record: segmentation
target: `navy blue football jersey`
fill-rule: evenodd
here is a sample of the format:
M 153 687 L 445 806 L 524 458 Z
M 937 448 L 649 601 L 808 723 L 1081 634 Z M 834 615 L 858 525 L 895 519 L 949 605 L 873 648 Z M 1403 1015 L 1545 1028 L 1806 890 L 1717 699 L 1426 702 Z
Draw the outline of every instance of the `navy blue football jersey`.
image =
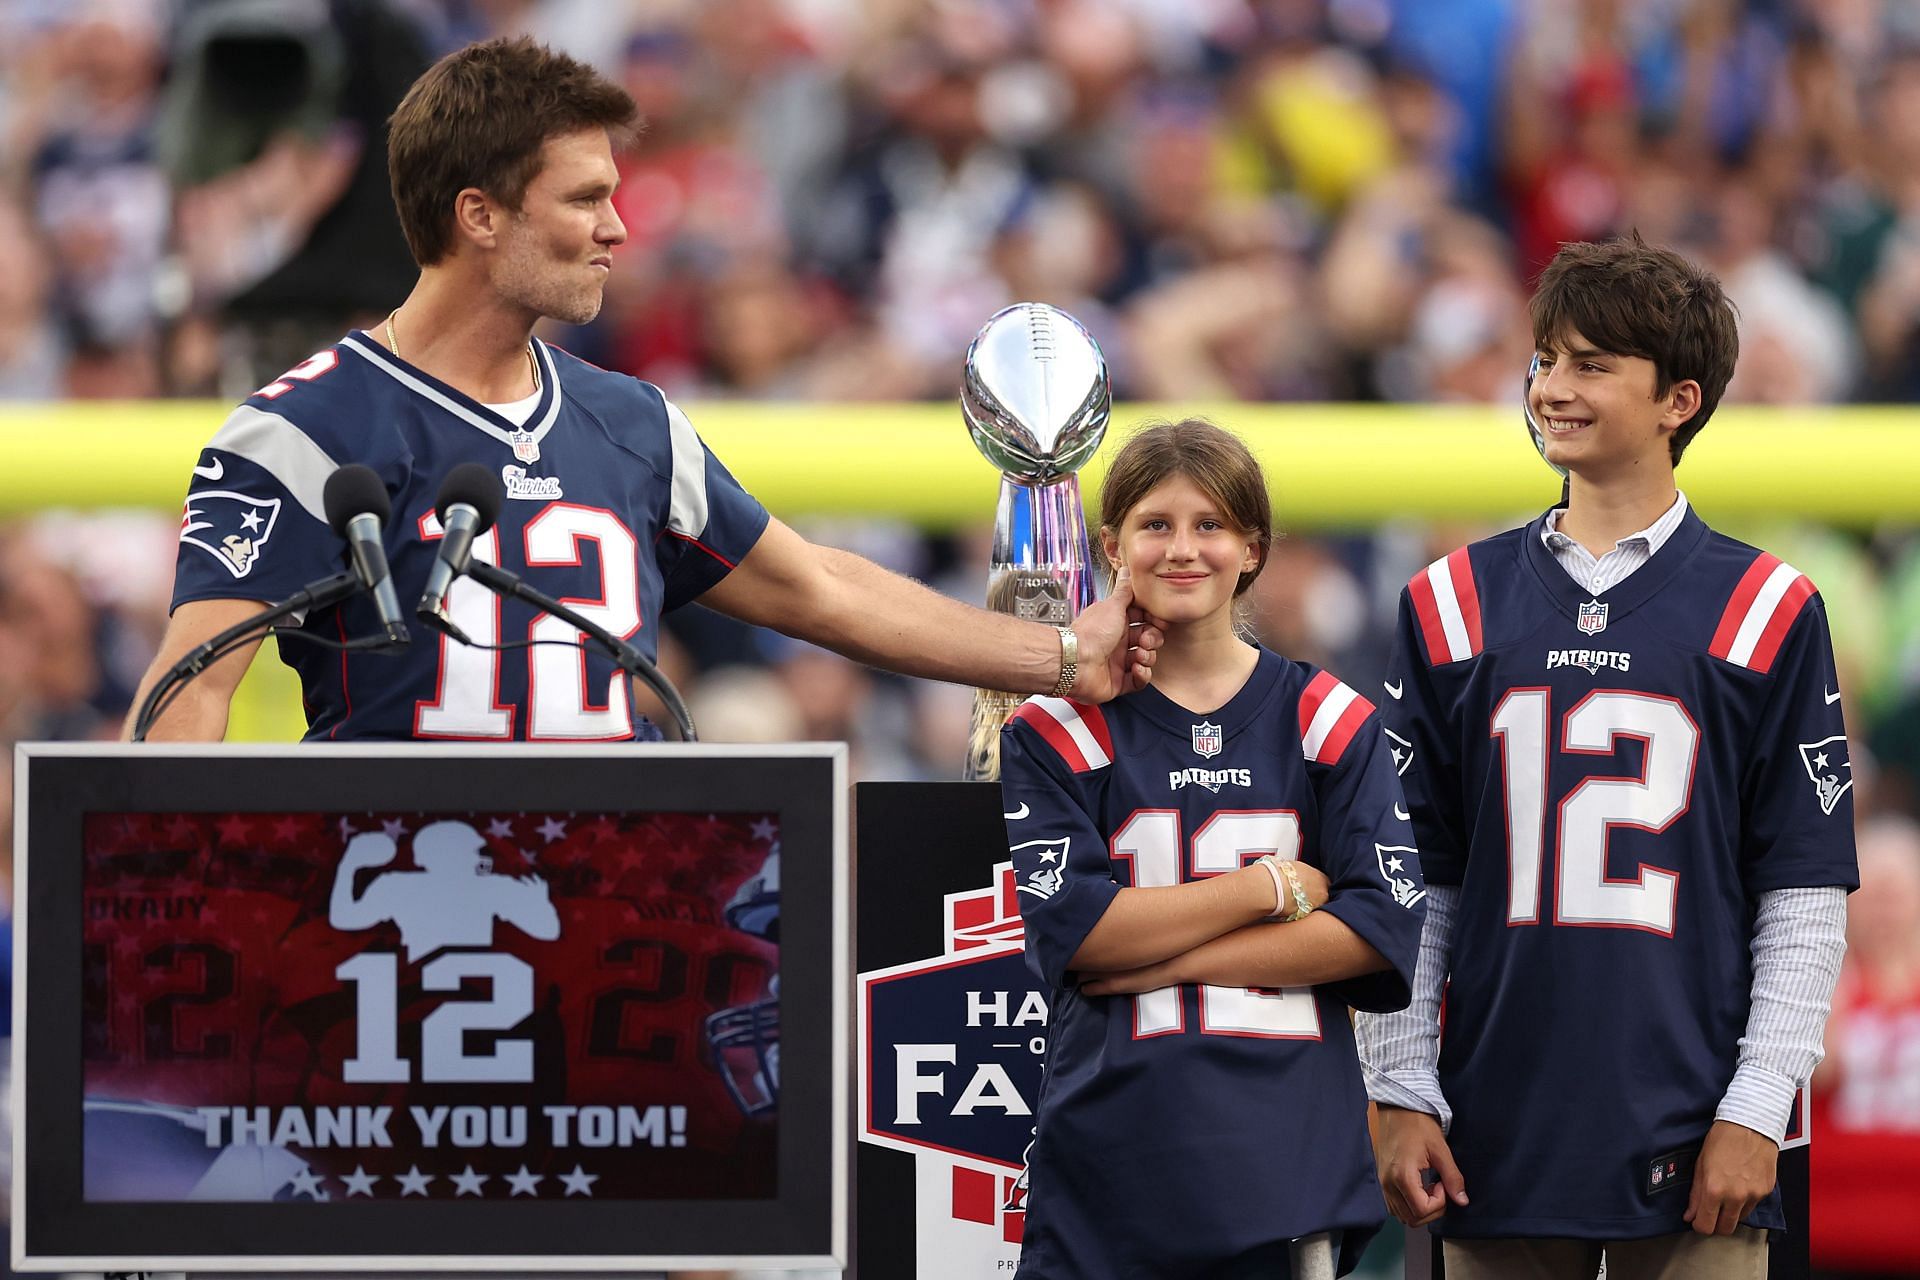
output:
M 1426 893 L 1401 795 L 1372 704 L 1330 674 L 1264 651 L 1249 681 L 1223 708 L 1198 716 L 1149 687 L 1100 707 L 1044 696 L 1027 701 L 1003 731 L 1001 780 L 1028 963 L 1049 990 L 1049 1042 L 1029 1163 L 1031 1191 L 1019 1275 L 1031 1277 L 1205 1277 L 1315 1231 L 1342 1230 L 1345 1271 L 1384 1218 L 1366 1126 L 1366 1100 L 1347 1008 L 1400 1009 L 1408 1001 Z M 1269 851 L 1319 867 L 1334 885 L 1327 909 L 1389 960 L 1392 969 L 1321 987 L 1270 991 L 1185 984 L 1135 996 L 1085 997 L 1067 965 L 1122 886 L 1165 886 L 1238 870 Z
M 358 330 L 248 398 L 217 432 L 195 469 L 182 522 L 173 603 L 224 598 L 276 601 L 348 565 L 345 546 L 326 525 L 321 490 L 334 468 L 353 461 L 372 467 L 386 483 L 393 509 L 383 540 L 403 609 L 420 599 L 441 531 L 433 506 L 440 483 L 455 464 L 476 459 L 498 469 L 507 492 L 496 525 L 474 542 L 473 555 L 506 568 L 654 656 L 661 615 L 712 587 L 753 547 L 769 516 L 706 449 L 684 415 L 652 385 L 596 368 L 536 339 L 542 388 L 524 428 L 394 356 Z M 336 652 L 290 638 L 278 648 L 301 676 L 311 739 L 601 740 L 659 736 L 633 709 L 626 685 L 605 656 L 547 643 L 499 653 L 463 646 L 409 619 L 414 642 L 404 656 Z M 577 629 L 461 577 L 446 598 L 450 618 L 478 643 L 578 640 Z M 303 619 L 306 631 L 336 640 L 378 632 L 373 603 L 364 594 Z
M 1450 1208 L 1435 1228 L 1445 1235 L 1636 1239 L 1683 1230 L 1691 1166 L 1733 1074 L 1750 1007 L 1752 933 L 1759 894 L 1788 887 L 1857 885 L 1852 829 L 1852 778 L 1824 607 L 1810 580 L 1771 556 L 1713 532 L 1691 511 L 1666 544 L 1628 578 L 1595 598 L 1576 584 L 1541 542 L 1542 520 L 1454 552 L 1415 576 L 1403 595 L 1383 714 L 1429 880 L 1460 887 L 1439 1060 L 1440 1084 L 1455 1113 L 1449 1139 L 1472 1203 Z M 1752 1227 L 1783 1228 L 1777 1191 L 1746 1220 Z

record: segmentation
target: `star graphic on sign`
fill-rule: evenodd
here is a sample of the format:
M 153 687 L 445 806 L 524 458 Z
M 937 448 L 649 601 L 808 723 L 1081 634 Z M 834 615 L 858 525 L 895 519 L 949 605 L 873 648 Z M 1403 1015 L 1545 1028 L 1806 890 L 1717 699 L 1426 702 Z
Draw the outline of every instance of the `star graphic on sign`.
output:
M 1814 766 L 1818 769 L 1825 769 L 1830 767 L 1829 762 L 1829 756 L 1824 752 L 1820 752 L 1814 758 Z
M 347 1196 L 360 1195 L 372 1196 L 373 1184 L 380 1180 L 380 1175 L 365 1174 L 363 1167 L 357 1164 L 352 1174 L 342 1176 Z
M 347 817 L 343 816 L 338 820 L 338 827 L 342 841 L 350 839 L 357 833 L 356 829 L 351 825 Z
M 299 824 L 293 817 L 289 816 L 276 821 L 273 828 L 274 838 L 283 843 L 291 842 L 297 839 L 299 835 Z
M 513 839 L 513 829 L 510 821 L 500 818 L 496 818 L 489 821 L 487 830 L 490 837 L 499 839 L 508 840 Z
M 536 1185 L 543 1180 L 543 1175 L 532 1174 L 523 1163 L 517 1174 L 504 1175 L 511 1188 L 510 1195 L 522 1195 L 537 1196 Z
M 570 1174 L 558 1175 L 566 1188 L 566 1196 L 577 1194 L 592 1197 L 591 1184 L 598 1179 L 598 1175 L 587 1174 L 580 1165 L 576 1164 L 574 1171 Z
M 564 823 L 550 816 L 536 828 L 549 844 L 563 838 L 566 834 L 566 827 Z
M 293 1194 L 304 1194 L 317 1201 L 325 1201 L 329 1199 L 327 1192 L 320 1185 L 322 1179 L 309 1168 L 302 1168 L 298 1173 L 294 1174 L 290 1182 L 291 1190 Z
M 250 532 L 258 530 L 263 522 L 257 510 L 250 509 L 242 518 L 240 522 L 242 527 Z
M 398 840 L 408 832 L 402 820 L 396 819 L 390 819 L 382 822 L 381 826 L 384 833 L 389 839 Z
M 1397 857 L 1393 857 L 1388 860 L 1388 868 L 1389 872 L 1400 872 L 1403 868 L 1403 861 Z
M 751 827 L 752 837 L 757 840 L 773 840 L 777 833 L 777 825 L 770 820 L 763 818 L 753 823 Z
M 184 842 L 195 833 L 194 824 L 183 816 L 175 816 L 166 823 L 166 831 L 169 838 L 177 842 Z
M 476 1173 L 469 1162 L 461 1174 L 450 1175 L 456 1187 L 456 1196 L 470 1194 L 477 1196 L 482 1196 L 481 1185 L 489 1179 L 489 1175 Z
M 397 1176 L 401 1189 L 401 1197 L 416 1194 L 424 1197 L 428 1195 L 427 1184 L 434 1180 L 434 1175 L 422 1174 L 415 1165 L 410 1167 L 408 1172 Z
M 244 841 L 248 838 L 249 824 L 246 820 L 238 815 L 234 815 L 220 821 L 216 825 L 220 838 L 224 841 L 235 843 Z

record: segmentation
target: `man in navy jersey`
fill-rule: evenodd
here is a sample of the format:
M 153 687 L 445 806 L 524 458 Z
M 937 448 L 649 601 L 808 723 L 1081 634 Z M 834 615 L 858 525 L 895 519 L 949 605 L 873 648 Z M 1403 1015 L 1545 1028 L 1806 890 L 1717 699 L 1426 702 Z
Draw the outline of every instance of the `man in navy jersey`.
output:
M 1543 275 L 1532 308 L 1538 359 L 1526 399 L 1544 457 L 1568 475 L 1568 502 L 1525 527 L 1455 551 L 1416 575 L 1404 594 L 1382 710 L 1430 890 L 1413 1002 L 1405 1012 L 1360 1017 L 1382 1188 L 1395 1215 L 1441 1234 L 1449 1277 L 1593 1277 L 1604 1249 L 1610 1277 L 1765 1275 L 1767 1231 L 1783 1229 L 1775 1166 L 1796 1096 L 1814 1068 L 1843 947 L 1846 891 L 1856 886 L 1850 765 L 1824 605 L 1807 578 L 1773 557 L 1711 531 L 1676 489 L 1673 467 L 1720 400 L 1738 352 L 1734 313 L 1714 277 L 1635 238 L 1603 245 L 1566 245 Z
M 897 671 L 1015 691 L 1052 691 L 1098 700 L 1146 679 L 1159 633 L 1148 626 L 1129 638 L 1125 587 L 1062 630 L 968 608 L 852 555 L 812 545 L 770 516 L 705 448 L 684 414 L 651 385 L 596 368 L 530 336 L 542 316 L 582 324 L 598 314 L 614 251 L 627 234 L 610 200 L 618 177 L 611 147 L 637 125 L 631 97 L 586 67 L 526 40 L 497 40 L 448 54 L 415 84 L 392 117 L 389 166 L 399 218 L 422 273 L 407 302 L 372 329 L 353 332 L 250 396 L 217 432 L 195 468 L 182 523 L 171 624 L 140 695 L 177 659 L 218 632 L 344 566 L 344 548 L 325 523 L 321 495 L 328 474 L 349 461 L 373 467 L 393 502 L 384 545 L 402 601 L 419 598 L 441 534 L 433 499 L 453 466 L 476 459 L 499 470 L 507 495 L 496 525 L 475 542 L 474 554 L 522 576 L 653 655 L 663 612 L 691 600 Z M 294 640 L 281 650 L 303 680 L 310 739 L 388 738 L 576 741 L 656 737 L 606 657 L 562 646 L 580 633 L 462 577 L 445 601 L 450 618 L 479 645 L 537 642 L 499 653 L 417 629 L 405 656 L 341 652 Z M 223 736 L 229 700 L 257 646 L 209 668 L 152 727 L 153 738 L 210 739 Z M 370 601 L 360 597 L 303 618 L 306 633 L 335 641 L 378 631 Z

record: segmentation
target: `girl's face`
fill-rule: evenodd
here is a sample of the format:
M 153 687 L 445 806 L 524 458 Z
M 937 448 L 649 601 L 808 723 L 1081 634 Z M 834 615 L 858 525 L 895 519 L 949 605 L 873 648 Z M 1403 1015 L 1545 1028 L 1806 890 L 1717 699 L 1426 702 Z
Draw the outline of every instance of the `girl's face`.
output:
M 1175 474 L 1158 485 L 1127 511 L 1119 530 L 1103 530 L 1103 547 L 1112 565 L 1129 570 L 1136 602 L 1146 611 L 1170 623 L 1193 623 L 1230 610 L 1239 576 L 1259 564 L 1258 536 L 1239 531 L 1218 503 L 1188 477 Z

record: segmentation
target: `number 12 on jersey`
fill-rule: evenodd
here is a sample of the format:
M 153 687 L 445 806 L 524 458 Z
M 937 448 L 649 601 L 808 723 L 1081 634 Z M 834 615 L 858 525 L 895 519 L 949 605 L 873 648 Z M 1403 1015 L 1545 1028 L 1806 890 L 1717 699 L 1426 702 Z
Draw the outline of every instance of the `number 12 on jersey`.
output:
M 1171 886 L 1195 878 L 1234 872 L 1266 852 L 1291 861 L 1299 856 L 1302 829 L 1298 813 L 1284 810 L 1219 811 L 1206 818 L 1191 840 L 1191 877 L 1182 876 L 1181 814 L 1174 810 L 1139 810 L 1130 816 L 1111 839 L 1111 857 L 1131 863 L 1133 887 Z M 1287 988 L 1277 992 L 1202 984 L 1199 990 L 1200 1029 L 1202 1033 L 1272 1038 L 1319 1039 L 1320 1027 L 1315 999 L 1311 988 Z M 1182 987 L 1175 986 L 1135 995 L 1134 1035 L 1137 1039 L 1185 1031 Z
M 1594 691 L 1581 700 L 1563 719 L 1561 752 L 1612 757 L 1621 738 L 1637 738 L 1645 745 L 1640 777 L 1586 776 L 1561 799 L 1556 816 L 1554 924 L 1637 929 L 1672 936 L 1679 875 L 1641 864 L 1632 880 L 1608 876 L 1608 840 L 1616 826 L 1661 833 L 1688 810 L 1701 732 L 1677 698 L 1622 691 Z M 1552 693 L 1546 688 L 1515 688 L 1506 693 L 1491 718 L 1491 735 L 1500 746 L 1508 839 L 1508 924 L 1529 925 L 1539 923 L 1542 869 L 1547 837 Z

